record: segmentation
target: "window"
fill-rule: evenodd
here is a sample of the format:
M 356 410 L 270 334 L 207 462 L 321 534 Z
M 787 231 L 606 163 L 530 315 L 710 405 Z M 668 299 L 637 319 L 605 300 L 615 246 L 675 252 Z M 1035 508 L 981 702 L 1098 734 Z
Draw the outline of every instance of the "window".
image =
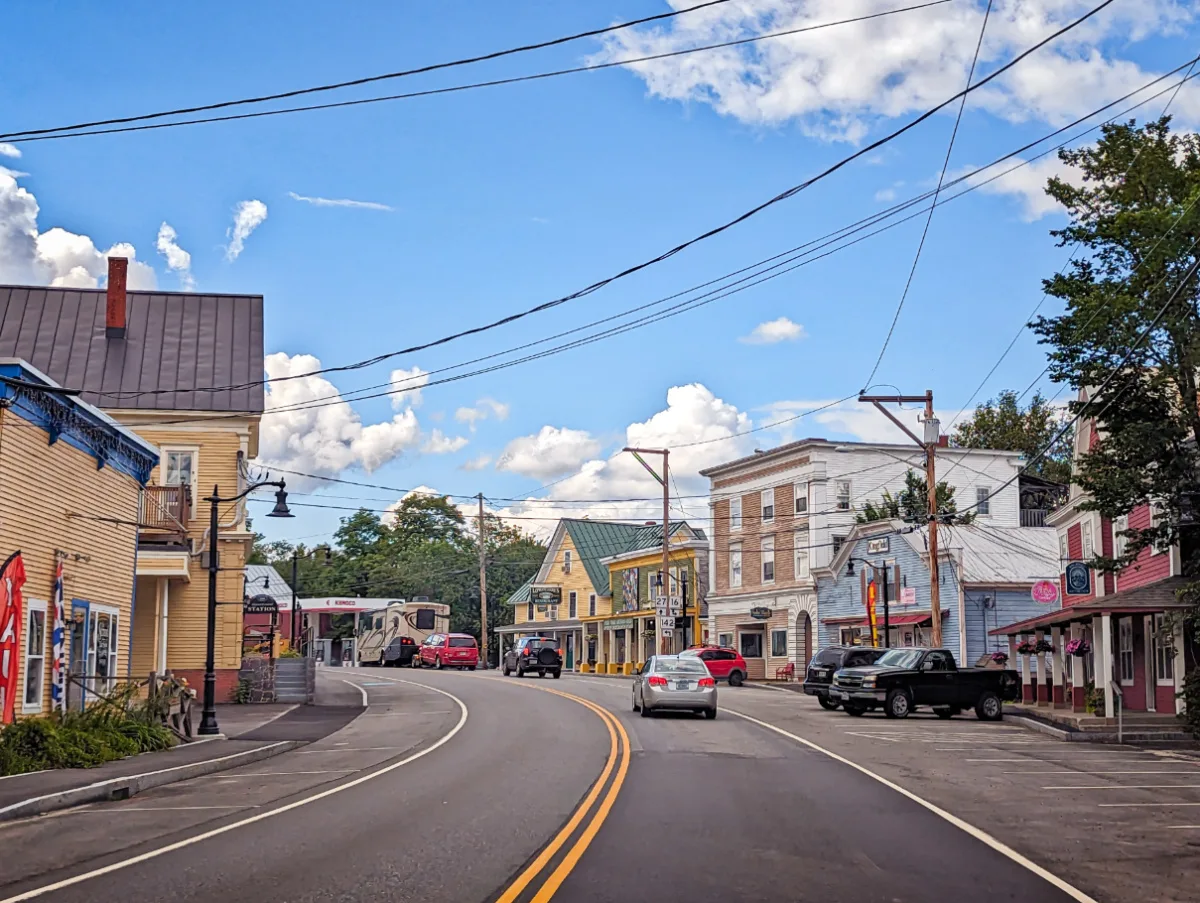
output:
M 787 657 L 787 629 L 776 629 L 771 631 L 771 655 L 774 657 Z
M 991 490 L 987 487 L 976 487 L 976 510 L 978 515 L 982 516 L 986 516 L 990 515 L 990 504 Z
M 762 658 L 763 648 L 763 633 L 756 631 L 754 632 L 742 633 L 739 637 L 741 655 L 745 658 Z
M 569 604 L 569 610 L 568 617 L 574 620 L 577 616 L 577 594 L 575 591 L 571 591 L 568 596 Z
M 933 666 L 928 670 L 941 671 L 949 671 L 953 669 L 948 652 L 936 651 L 929 653 L 924 664 Z
M 572 554 L 570 550 L 565 550 L 563 554 L 563 561 L 562 570 L 564 574 L 571 574 L 572 558 Z
M 740 496 L 730 499 L 730 531 L 740 531 L 742 528 L 742 500 Z
M 1082 561 L 1091 561 L 1094 555 L 1094 550 L 1092 534 L 1092 526 L 1090 521 L 1084 521 L 1081 526 Z
M 1069 547 L 1069 539 L 1066 532 L 1061 532 L 1059 536 L 1060 564 L 1060 571 L 1064 564 L 1070 560 Z
M 718 635 L 718 645 L 725 648 L 732 647 L 734 639 L 732 634 L 724 633 Z
M 847 511 L 851 510 L 851 482 L 838 480 L 836 483 L 836 510 L 843 511 Z
M 761 540 L 762 583 L 770 583 L 774 582 L 775 573 L 774 564 L 774 550 L 775 540 L 774 536 L 763 536 Z
M 761 496 L 761 502 L 762 522 L 767 523 L 773 521 L 775 512 L 774 503 L 774 489 L 767 489 L 762 491 Z
M 449 637 L 448 647 L 468 648 L 473 647 L 477 645 L 474 637 L 466 636 L 468 637 Z
M 846 539 L 845 535 L 832 535 L 832 555 L 836 556 L 844 544 Z
M 1152 502 L 1150 505 L 1151 527 L 1156 527 L 1160 525 L 1164 516 L 1162 505 L 1158 502 Z M 1151 554 L 1161 554 L 1168 550 L 1164 547 L 1161 547 L 1157 542 L 1151 545 Z
M 806 528 L 794 532 L 794 574 L 796 579 L 804 578 L 809 576 L 809 532 Z
M 25 645 L 25 687 L 22 711 L 28 713 L 41 711 L 44 690 L 46 637 L 45 633 L 46 615 L 46 605 L 44 601 L 29 600 L 26 618 Z
M 796 514 L 803 514 L 808 512 L 808 482 L 794 484 L 794 510 Z
M 196 473 L 195 462 L 196 454 L 195 450 L 176 449 L 164 451 L 162 460 L 163 478 L 163 485 L 170 486 L 182 485 L 192 487 L 195 481 Z
M 1153 616 L 1153 638 L 1156 682 L 1161 684 L 1174 685 L 1174 638 L 1173 633 L 1164 622 L 1164 615 L 1160 613 Z
M 527 607 L 527 621 L 533 621 L 535 618 L 535 613 L 534 604 L 531 600 Z
M 740 545 L 730 546 L 729 559 L 729 582 L 731 588 L 742 587 L 742 549 Z
M 589 601 L 588 612 L 589 616 L 596 616 L 596 600 L 597 598 L 595 594 L 589 594 Z
M 1114 557 L 1119 558 L 1123 556 L 1127 548 L 1128 538 L 1120 534 L 1128 528 L 1128 515 L 1121 515 L 1113 522 L 1114 538 Z
M 1123 618 L 1118 620 L 1119 656 L 1119 678 L 1122 686 L 1131 686 L 1134 682 L 1133 622 L 1132 618 Z

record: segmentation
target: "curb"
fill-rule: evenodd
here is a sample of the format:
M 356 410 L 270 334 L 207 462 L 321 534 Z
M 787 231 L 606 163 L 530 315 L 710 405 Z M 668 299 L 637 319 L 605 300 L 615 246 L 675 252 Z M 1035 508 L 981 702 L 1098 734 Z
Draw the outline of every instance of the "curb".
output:
M 29 799 L 0 808 L 0 822 L 38 815 L 95 802 L 127 799 L 143 791 L 196 777 L 231 769 L 279 755 L 301 746 L 307 745 L 308 741 L 289 740 L 271 743 L 261 747 L 228 755 L 144 773 L 124 776 Z

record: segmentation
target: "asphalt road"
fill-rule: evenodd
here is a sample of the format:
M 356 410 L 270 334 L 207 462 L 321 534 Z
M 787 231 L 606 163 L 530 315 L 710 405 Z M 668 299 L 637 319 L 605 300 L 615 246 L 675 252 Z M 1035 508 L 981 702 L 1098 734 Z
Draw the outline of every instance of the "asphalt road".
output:
M 955 901 L 1044 903 L 1090 898 L 1065 891 L 983 839 L 840 760 L 729 711 L 761 709 L 773 694 L 760 690 L 722 690 L 723 713 L 713 722 L 687 716 L 638 717 L 631 712 L 627 681 L 576 678 L 520 680 L 489 674 L 329 669 L 321 674 L 326 689 L 368 694 L 368 710 L 342 730 L 312 745 L 257 765 L 167 787 L 131 799 L 0 826 L 0 903 L 37 898 L 63 903 L 202 901 L 419 901 L 457 903 L 722 899 L 737 901 Z

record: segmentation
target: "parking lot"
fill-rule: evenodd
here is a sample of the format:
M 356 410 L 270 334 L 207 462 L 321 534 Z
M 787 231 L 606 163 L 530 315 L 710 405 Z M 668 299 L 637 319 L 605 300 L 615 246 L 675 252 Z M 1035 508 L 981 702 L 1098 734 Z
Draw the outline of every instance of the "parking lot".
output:
M 1195 901 L 1200 883 L 1200 752 L 1182 749 L 1163 750 L 1105 744 L 1064 742 L 1020 726 L 1017 722 L 983 723 L 968 715 L 945 721 L 920 713 L 899 721 L 873 713 L 857 718 L 821 710 L 813 699 L 791 693 L 757 693 L 728 700 L 727 705 L 779 726 L 875 772 L 988 833 L 1102 901 Z

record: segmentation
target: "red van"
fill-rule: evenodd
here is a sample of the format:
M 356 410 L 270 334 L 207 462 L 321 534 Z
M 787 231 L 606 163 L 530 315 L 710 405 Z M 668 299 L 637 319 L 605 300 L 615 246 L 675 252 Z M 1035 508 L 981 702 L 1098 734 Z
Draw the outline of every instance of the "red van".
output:
M 473 670 L 477 667 L 479 659 L 479 649 L 474 637 L 467 634 L 452 633 L 448 634 L 432 634 L 420 645 L 418 657 L 420 666 L 430 666 L 440 669 L 450 667 Z

